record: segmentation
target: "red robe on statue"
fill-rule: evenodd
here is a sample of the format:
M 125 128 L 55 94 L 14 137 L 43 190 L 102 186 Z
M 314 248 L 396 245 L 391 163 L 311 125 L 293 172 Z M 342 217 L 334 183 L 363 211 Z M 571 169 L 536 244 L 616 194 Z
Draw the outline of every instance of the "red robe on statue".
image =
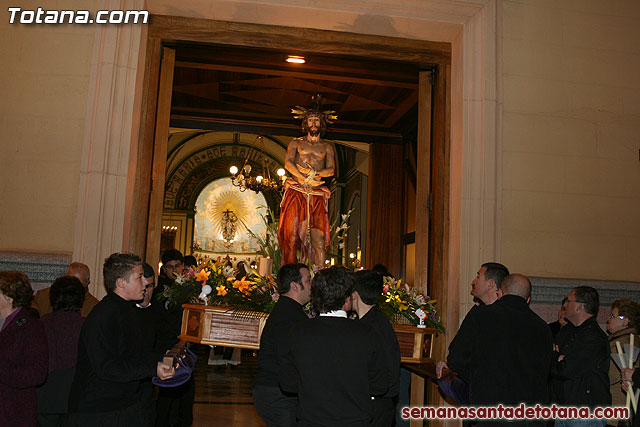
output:
M 324 235 L 325 249 L 329 246 L 330 236 L 327 200 L 323 191 L 301 186 L 297 183 L 289 185 L 285 192 L 281 204 L 281 210 L 278 231 L 278 238 L 281 250 L 281 264 L 301 262 L 309 257 L 311 250 L 310 237 L 309 233 L 311 229 L 320 230 Z M 299 249 L 301 254 L 299 262 L 297 255 Z

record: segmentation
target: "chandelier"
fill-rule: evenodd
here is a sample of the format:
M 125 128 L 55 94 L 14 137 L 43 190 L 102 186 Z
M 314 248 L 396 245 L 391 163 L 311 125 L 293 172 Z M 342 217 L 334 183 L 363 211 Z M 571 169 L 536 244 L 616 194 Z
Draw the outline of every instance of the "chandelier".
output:
M 248 162 L 251 149 L 248 152 L 243 165 L 239 170 L 234 164 L 230 169 L 232 184 L 238 187 L 240 191 L 244 192 L 248 189 L 258 192 L 267 190 L 270 191 L 281 192 L 283 188 L 283 184 L 286 179 L 285 170 L 281 168 L 277 170 L 277 174 L 281 179 L 272 178 L 268 167 L 268 163 L 264 151 L 264 140 L 262 136 L 258 136 L 256 139 L 259 143 L 262 167 L 262 171 L 257 173 L 254 177 L 252 167 Z

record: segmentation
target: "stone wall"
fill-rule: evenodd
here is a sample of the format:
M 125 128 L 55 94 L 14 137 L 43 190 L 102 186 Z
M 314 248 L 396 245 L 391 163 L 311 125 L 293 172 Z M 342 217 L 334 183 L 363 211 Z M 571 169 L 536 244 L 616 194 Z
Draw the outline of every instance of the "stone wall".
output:
M 64 275 L 68 266 L 71 261 L 71 253 L 47 253 L 8 251 L 0 251 L 0 271 L 15 270 L 24 272 L 30 280 L 35 293 L 38 290 L 49 286 L 57 278 Z

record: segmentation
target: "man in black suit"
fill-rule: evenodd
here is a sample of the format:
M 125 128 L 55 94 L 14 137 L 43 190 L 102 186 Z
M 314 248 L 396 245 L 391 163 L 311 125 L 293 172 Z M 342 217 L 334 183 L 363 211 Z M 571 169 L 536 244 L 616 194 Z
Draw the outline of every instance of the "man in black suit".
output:
M 455 342 L 451 343 L 448 361 L 470 386 L 470 403 L 475 406 L 493 406 L 501 403 L 510 406 L 515 406 L 521 403 L 530 404 L 545 404 L 549 402 L 549 392 L 548 379 L 553 347 L 551 333 L 546 323 L 529 308 L 528 303 L 530 299 L 531 283 L 524 275 L 512 274 L 504 279 L 501 286 L 503 296 L 491 305 L 479 307 L 470 314 L 471 321 L 465 322 L 459 330 Z
M 311 300 L 311 278 L 309 269 L 305 264 L 295 263 L 282 266 L 278 273 L 278 290 L 280 297 L 267 320 L 260 339 L 260 349 L 258 355 L 258 371 L 253 390 L 254 401 L 257 412 L 268 427 L 279 426 L 296 426 L 296 415 L 298 404 L 298 399 L 296 395 L 283 393 L 279 387 L 278 378 L 280 352 L 287 347 L 287 340 L 291 329 L 294 324 L 307 318 L 302 307 Z
M 156 335 L 156 348 L 164 352 L 171 349 L 178 343 L 181 330 L 183 310 L 180 306 L 173 306 L 162 300 L 162 295 L 165 289 L 174 286 L 177 275 L 183 274 L 184 262 L 184 255 L 176 249 L 166 249 L 162 255 L 162 271 L 158 278 L 158 289 L 152 298 L 151 309 L 155 319 Z M 156 403 L 156 427 L 189 426 L 193 423 L 193 404 L 195 396 L 195 381 L 193 376 L 185 383 L 176 387 L 159 387 Z
M 115 253 L 106 259 L 103 267 L 104 281 L 108 293 L 96 306 L 84 322 L 80 336 L 76 370 L 69 398 L 69 425 L 76 427 L 85 426 L 149 426 L 154 424 L 149 412 L 144 410 L 139 389 L 141 380 L 156 375 L 162 380 L 172 378 L 176 369 L 163 363 L 161 355 L 144 346 L 144 334 L 140 327 L 134 303 L 143 298 L 144 291 L 142 259 L 132 254 Z
M 381 396 L 387 391 L 391 378 L 385 366 L 384 354 L 379 347 L 379 341 L 374 331 L 362 322 L 355 322 L 347 318 L 347 312 L 352 308 L 351 297 L 354 282 L 353 273 L 343 267 L 331 267 L 317 273 L 313 280 L 312 291 L 313 304 L 320 315 L 316 318 L 299 322 L 291 329 L 290 346 L 282 361 L 282 366 L 279 378 L 282 390 L 299 394 L 299 406 L 298 410 L 299 426 L 353 427 L 370 425 L 372 414 L 371 396 Z
M 509 274 L 509 270 L 502 264 L 495 262 L 489 262 L 482 264 L 471 284 L 471 294 L 474 298 L 475 304 L 464 318 L 459 330 L 464 330 L 468 328 L 467 323 L 472 322 L 473 315 L 479 307 L 491 305 L 498 300 L 501 293 L 501 283 Z M 439 380 L 439 384 L 444 393 L 451 398 L 462 404 L 469 404 L 469 385 L 459 377 L 451 374 L 458 369 L 454 366 L 450 368 L 444 361 L 439 361 L 436 366 L 436 373 Z M 449 350 L 457 345 L 459 339 L 457 334 L 453 339 L 450 345 Z
M 381 348 L 384 352 L 387 368 L 391 375 L 391 383 L 389 388 L 383 396 L 372 396 L 373 412 L 373 420 L 371 425 L 377 427 L 388 427 L 393 424 L 395 403 L 397 399 L 400 376 L 400 365 L 401 359 L 399 345 L 395 332 L 389 321 L 376 306 L 381 297 L 383 288 L 383 276 L 373 271 L 365 270 L 355 272 L 355 283 L 352 295 L 353 310 L 357 312 L 360 321 L 370 326 L 378 336 Z
M 553 354 L 553 361 L 551 369 L 553 387 L 554 401 L 564 406 L 591 407 L 601 407 L 610 406 L 612 399 L 610 391 L 609 372 L 610 348 L 607 336 L 597 323 L 597 316 L 599 309 L 599 295 L 596 289 L 586 286 L 575 287 L 570 293 L 564 306 L 566 319 L 571 323 L 564 327 L 556 338 L 557 345 Z M 556 426 L 575 425 L 605 425 L 607 420 L 556 420 Z

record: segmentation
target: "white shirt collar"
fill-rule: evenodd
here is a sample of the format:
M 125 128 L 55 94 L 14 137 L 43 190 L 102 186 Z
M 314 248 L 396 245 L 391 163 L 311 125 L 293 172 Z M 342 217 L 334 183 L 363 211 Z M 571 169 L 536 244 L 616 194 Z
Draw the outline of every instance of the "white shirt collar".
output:
M 143 309 L 145 309 L 151 307 L 151 301 L 148 306 L 145 306 L 147 307 L 141 305 L 138 303 L 136 303 L 136 307 Z
M 340 317 L 347 318 L 347 314 L 346 311 L 342 310 L 334 310 L 336 311 L 332 311 L 325 313 L 320 313 L 319 316 L 324 317 Z

